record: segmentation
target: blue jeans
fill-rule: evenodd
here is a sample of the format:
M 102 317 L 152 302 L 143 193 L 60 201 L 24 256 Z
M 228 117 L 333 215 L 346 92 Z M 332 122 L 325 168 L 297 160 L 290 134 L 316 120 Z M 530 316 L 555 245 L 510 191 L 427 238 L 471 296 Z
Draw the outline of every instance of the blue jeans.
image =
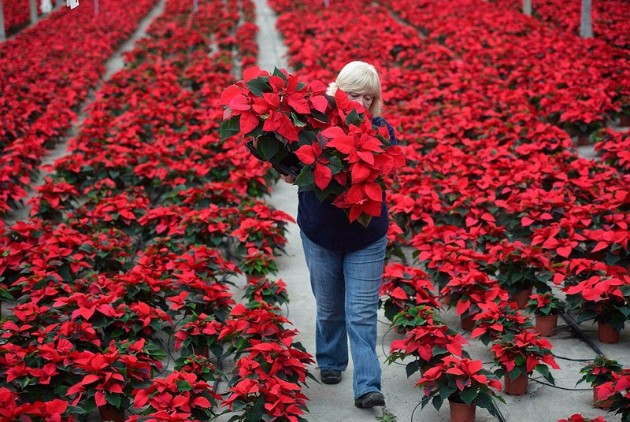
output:
M 376 352 L 377 328 L 377 313 L 379 293 L 382 277 L 387 240 L 385 236 L 363 249 L 347 253 L 337 252 L 318 246 L 301 233 L 305 256 L 310 275 L 311 286 L 316 300 L 316 361 L 322 370 L 345 370 L 348 363 L 348 337 L 354 366 L 353 387 L 355 399 L 368 392 L 381 391 L 381 368 Z

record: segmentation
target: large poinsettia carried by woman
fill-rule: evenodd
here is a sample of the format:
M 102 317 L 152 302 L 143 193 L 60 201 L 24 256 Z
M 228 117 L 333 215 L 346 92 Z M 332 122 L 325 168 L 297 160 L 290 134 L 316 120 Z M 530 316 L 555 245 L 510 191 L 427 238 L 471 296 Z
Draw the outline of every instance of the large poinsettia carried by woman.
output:
M 347 94 L 338 89 L 334 97 L 326 95 L 326 85 L 318 81 L 307 84 L 283 70 L 275 69 L 273 73 L 254 67 L 243 72 L 243 79 L 225 89 L 221 96 L 220 104 L 226 107 L 220 134 L 222 142 L 235 136 L 246 144 L 257 158 L 269 162 L 282 174 L 295 176 L 295 182 L 301 191 L 313 190 L 322 201 L 326 200 L 345 210 L 351 222 L 357 220 L 366 227 L 372 217 L 381 215 L 385 177 L 404 163 L 401 147 L 390 144 L 387 128 L 374 125 L 369 112 L 359 104 L 349 100 Z

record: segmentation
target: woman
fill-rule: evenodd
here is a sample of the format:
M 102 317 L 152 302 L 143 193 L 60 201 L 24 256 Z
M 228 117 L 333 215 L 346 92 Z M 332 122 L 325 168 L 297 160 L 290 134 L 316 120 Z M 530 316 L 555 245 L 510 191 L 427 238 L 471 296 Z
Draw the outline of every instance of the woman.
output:
M 387 208 L 384 201 L 380 217 L 373 217 L 367 228 L 355 221 L 351 225 L 343 210 L 326 201 L 321 202 L 313 191 L 299 193 L 298 221 L 311 283 L 317 306 L 316 331 L 316 358 L 320 371 L 321 381 L 326 384 L 338 384 L 348 363 L 348 338 L 354 367 L 353 387 L 356 406 L 360 408 L 383 406 L 385 402 L 381 389 L 381 367 L 376 353 L 378 300 L 382 277 L 389 222 Z M 382 105 L 382 95 L 379 75 L 374 67 L 367 63 L 356 61 L 346 64 L 339 74 L 335 82 L 330 84 L 327 94 L 333 96 L 338 88 L 343 90 L 351 100 L 359 103 L 374 116 L 373 123 L 379 126 L 387 126 L 390 136 L 390 142 L 397 143 L 393 129 L 380 115 Z M 294 179 L 285 176 L 285 181 L 292 183 Z

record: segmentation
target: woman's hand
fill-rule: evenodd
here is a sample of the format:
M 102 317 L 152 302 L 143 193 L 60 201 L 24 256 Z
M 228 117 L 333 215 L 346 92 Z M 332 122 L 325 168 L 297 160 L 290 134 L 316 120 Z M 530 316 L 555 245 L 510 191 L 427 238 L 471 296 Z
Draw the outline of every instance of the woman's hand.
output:
M 295 178 L 294 176 L 286 175 L 280 175 L 281 179 L 285 182 L 289 184 L 293 184 L 295 182 Z

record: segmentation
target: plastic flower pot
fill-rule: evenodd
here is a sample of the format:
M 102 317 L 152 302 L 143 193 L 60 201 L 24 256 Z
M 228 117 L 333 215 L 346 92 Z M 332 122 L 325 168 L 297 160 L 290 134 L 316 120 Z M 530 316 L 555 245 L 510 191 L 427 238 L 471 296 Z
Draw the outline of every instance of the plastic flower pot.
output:
M 530 286 L 529 288 L 525 289 L 513 294 L 511 298 L 511 300 L 517 304 L 519 310 L 520 309 L 524 309 L 526 306 L 530 296 L 532 293 L 532 289 Z
M 449 400 L 450 412 L 450 422 L 474 422 L 475 418 L 476 408 L 475 404 L 468 405 L 464 403 L 459 403 Z
M 535 323 L 536 327 L 542 336 L 547 337 L 551 337 L 556 334 L 556 330 L 558 318 L 558 314 L 554 315 L 537 315 L 535 319 Z
M 510 374 L 505 374 L 504 381 L 504 390 L 506 394 L 515 396 L 522 395 L 526 394 L 528 390 L 528 377 L 526 374 L 522 374 L 512 380 L 509 375 Z
M 118 409 L 110 404 L 104 404 L 106 405 L 98 407 L 100 416 L 102 422 L 110 421 L 117 422 L 122 422 L 126 421 L 124 409 Z
M 620 342 L 620 332 L 616 330 L 610 325 L 604 322 L 598 321 L 598 335 L 599 341 L 603 343 L 614 344 Z
M 472 331 L 475 325 L 474 317 L 475 315 L 474 314 L 465 317 L 461 316 L 461 328 L 466 331 Z
M 203 357 L 207 358 L 211 357 L 210 356 L 209 348 L 207 344 L 203 344 L 201 345 L 197 345 L 193 346 L 193 352 L 197 355 L 203 356 Z
M 591 145 L 590 136 L 590 134 L 581 132 L 577 134 L 576 145 L 579 146 L 587 146 Z
M 603 400 L 599 400 L 598 398 L 598 394 L 597 389 L 598 391 L 599 386 L 593 386 L 593 403 L 594 407 L 605 410 L 609 410 L 612 405 L 613 401 L 612 399 Z

